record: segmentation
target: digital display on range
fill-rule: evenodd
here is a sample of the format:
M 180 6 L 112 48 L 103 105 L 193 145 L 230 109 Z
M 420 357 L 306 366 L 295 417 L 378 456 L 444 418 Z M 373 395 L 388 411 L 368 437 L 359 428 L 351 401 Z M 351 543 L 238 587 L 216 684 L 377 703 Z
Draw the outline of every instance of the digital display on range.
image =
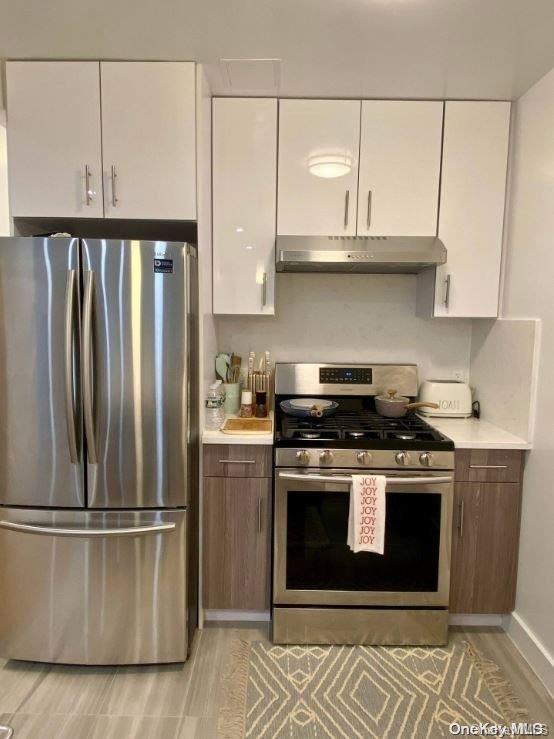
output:
M 349 384 L 372 385 L 372 368 L 366 368 L 330 367 L 323 367 L 319 369 L 319 380 L 320 384 Z

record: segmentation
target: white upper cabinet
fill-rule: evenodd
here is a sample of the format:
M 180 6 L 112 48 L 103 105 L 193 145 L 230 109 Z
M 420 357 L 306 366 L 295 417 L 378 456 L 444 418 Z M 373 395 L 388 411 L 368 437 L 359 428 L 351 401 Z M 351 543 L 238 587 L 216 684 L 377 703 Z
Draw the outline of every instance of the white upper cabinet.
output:
M 360 101 L 330 100 L 281 100 L 279 104 L 279 144 L 277 232 L 282 235 L 356 235 L 358 165 L 360 122 Z M 340 172 L 342 176 L 330 176 Z
M 421 236 L 436 236 L 441 157 L 443 110 L 443 102 L 415 101 L 375 101 L 362 101 L 357 234 L 362 235 Z
M 214 98 L 213 103 L 213 307 L 215 314 L 274 314 L 274 304 L 277 144 L 277 100 L 257 98 Z
M 108 218 L 134 218 L 196 220 L 195 93 L 195 64 L 181 62 L 101 62 L 101 85 L 105 213 Z
M 103 217 L 102 189 L 99 62 L 8 62 L 6 66 L 8 117 L 8 170 L 11 213 L 13 217 Z
M 436 270 L 434 297 L 434 315 L 457 317 L 497 317 L 498 308 L 510 117 L 510 102 L 455 101 L 446 103 L 445 114 L 440 209 L 438 234 L 447 249 L 447 263 Z

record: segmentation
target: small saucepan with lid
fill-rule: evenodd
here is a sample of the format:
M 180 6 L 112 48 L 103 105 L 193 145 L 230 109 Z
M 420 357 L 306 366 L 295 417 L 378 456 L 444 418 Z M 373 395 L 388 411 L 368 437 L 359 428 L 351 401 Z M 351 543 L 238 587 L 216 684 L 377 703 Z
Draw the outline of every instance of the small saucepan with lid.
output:
M 400 418 L 406 415 L 407 412 L 423 407 L 439 408 L 438 404 L 429 402 L 410 402 L 410 398 L 403 396 L 398 396 L 396 390 L 388 390 L 386 395 L 380 395 L 375 397 L 375 403 L 377 412 L 382 416 L 392 418 Z

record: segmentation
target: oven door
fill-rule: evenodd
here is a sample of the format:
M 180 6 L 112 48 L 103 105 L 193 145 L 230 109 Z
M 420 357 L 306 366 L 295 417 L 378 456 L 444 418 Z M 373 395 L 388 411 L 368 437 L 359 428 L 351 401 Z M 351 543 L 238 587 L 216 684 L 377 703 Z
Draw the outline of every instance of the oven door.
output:
M 449 600 L 450 558 L 453 482 L 451 472 L 412 472 L 400 473 L 376 470 L 356 470 L 355 474 L 381 474 L 387 477 L 386 503 L 385 551 L 383 555 L 367 552 L 353 553 L 347 545 L 347 538 L 351 479 L 349 470 L 332 470 L 303 472 L 293 469 L 276 469 L 275 476 L 274 582 L 274 605 L 379 606 L 426 606 L 447 607 Z

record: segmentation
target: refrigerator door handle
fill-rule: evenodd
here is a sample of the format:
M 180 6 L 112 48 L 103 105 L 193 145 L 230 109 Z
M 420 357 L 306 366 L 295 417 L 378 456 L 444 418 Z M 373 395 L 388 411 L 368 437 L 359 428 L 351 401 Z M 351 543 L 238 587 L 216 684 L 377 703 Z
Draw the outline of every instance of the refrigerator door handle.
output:
M 67 271 L 65 303 L 65 323 L 64 327 L 65 349 L 64 359 L 66 420 L 70 457 L 72 464 L 80 464 L 79 453 L 77 444 L 75 396 L 73 373 L 73 348 L 76 272 L 75 268 Z
M 174 531 L 176 527 L 175 523 L 168 523 L 145 526 L 97 529 L 83 528 L 61 528 L 31 524 L 26 524 L 9 521 L 0 520 L 0 528 L 20 533 L 45 536 L 49 536 L 77 538 L 103 538 L 118 537 L 141 536 L 164 533 Z
M 90 464 L 98 464 L 95 430 L 93 399 L 92 336 L 92 319 L 94 284 L 94 271 L 85 271 L 85 284 L 83 306 L 82 355 L 83 375 L 83 402 L 84 416 L 88 453 L 88 460 Z

